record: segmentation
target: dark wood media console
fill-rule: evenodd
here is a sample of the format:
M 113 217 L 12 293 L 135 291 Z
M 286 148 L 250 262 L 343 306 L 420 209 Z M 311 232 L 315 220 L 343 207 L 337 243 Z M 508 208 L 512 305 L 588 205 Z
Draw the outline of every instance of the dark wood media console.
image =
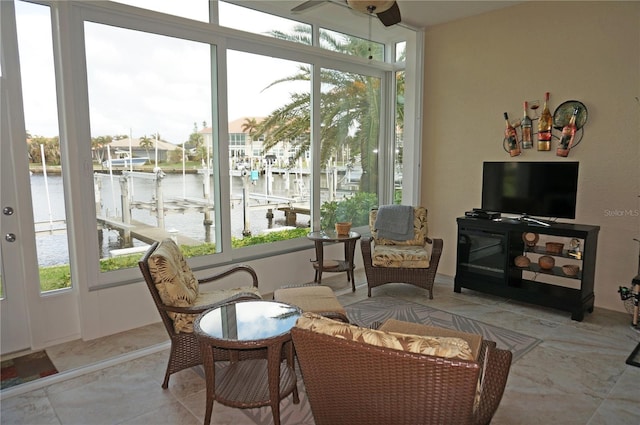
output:
M 459 217 L 457 221 L 458 229 L 457 258 L 454 291 L 459 293 L 464 288 L 570 312 L 573 320 L 582 321 L 585 311 L 592 313 L 594 305 L 594 282 L 599 226 L 561 223 L 553 223 L 548 227 L 516 220 L 499 221 L 477 218 Z M 541 269 L 537 261 L 542 255 L 554 258 L 555 266 L 551 269 Z M 533 247 L 526 244 L 523 238 L 523 233 L 534 233 L 541 241 Z M 549 252 L 546 248 L 544 241 L 562 243 L 564 248 L 561 252 Z M 517 256 L 526 256 L 531 261 L 528 267 L 519 267 L 514 263 Z M 571 239 L 579 241 L 580 251 L 578 255 L 568 250 L 568 244 Z M 579 273 L 567 275 L 561 267 L 568 264 L 579 266 Z

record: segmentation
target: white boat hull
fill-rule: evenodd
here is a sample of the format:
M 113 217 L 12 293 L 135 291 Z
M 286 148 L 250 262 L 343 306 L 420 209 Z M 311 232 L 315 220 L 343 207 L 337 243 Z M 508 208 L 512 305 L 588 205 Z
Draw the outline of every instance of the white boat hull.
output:
M 136 157 L 134 158 L 117 158 L 109 160 L 105 160 L 102 165 L 106 168 L 122 167 L 139 166 L 143 165 L 150 159 L 146 157 Z

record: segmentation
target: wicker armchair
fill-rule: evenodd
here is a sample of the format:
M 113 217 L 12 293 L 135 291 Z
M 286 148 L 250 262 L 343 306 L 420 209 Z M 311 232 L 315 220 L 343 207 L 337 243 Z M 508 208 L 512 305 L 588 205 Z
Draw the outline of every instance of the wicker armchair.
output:
M 306 391 L 316 425 L 430 425 L 472 425 L 489 424 L 501 400 L 506 384 L 512 357 L 511 351 L 497 349 L 494 342 L 482 341 L 477 361 L 465 360 L 414 353 L 376 345 L 344 337 L 346 332 L 339 336 L 330 335 L 306 328 L 294 327 L 291 332 Z
M 200 345 L 193 331 L 193 322 L 199 314 L 209 309 L 228 302 L 245 299 L 261 299 L 258 289 L 258 278 L 252 267 L 245 265 L 239 265 L 209 277 L 197 280 L 181 254 L 179 247 L 169 238 L 160 243 L 154 242 L 139 262 L 139 266 L 145 281 L 171 340 L 171 349 L 162 388 L 168 388 L 169 376 L 174 373 L 203 363 Z M 211 292 L 199 292 L 199 285 L 234 275 L 239 272 L 248 273 L 253 285 L 235 289 L 223 289 Z M 229 353 L 222 351 L 216 355 L 216 359 L 229 359 Z
M 407 283 L 428 290 L 430 299 L 433 299 L 433 286 L 443 247 L 443 239 L 428 239 L 427 216 L 427 209 L 423 207 L 414 207 L 414 239 L 410 241 L 397 241 L 379 238 L 375 226 L 378 211 L 374 209 L 370 212 L 369 223 L 371 231 L 371 236 L 361 238 L 361 249 L 368 287 L 368 294 L 370 298 L 372 288 L 389 283 Z

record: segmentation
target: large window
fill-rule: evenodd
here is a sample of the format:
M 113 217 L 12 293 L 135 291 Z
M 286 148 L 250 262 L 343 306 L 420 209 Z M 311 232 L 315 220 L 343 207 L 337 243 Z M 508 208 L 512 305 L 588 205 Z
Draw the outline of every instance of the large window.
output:
M 284 34 L 291 34 L 295 28 L 304 27 L 306 36 L 298 38 L 292 41 L 308 45 L 312 44 L 311 33 L 311 25 L 306 24 L 293 20 L 280 17 L 223 1 L 218 2 L 219 10 L 219 24 L 223 26 L 253 33 L 277 37 L 274 31 Z
M 172 236 L 180 245 L 195 246 L 212 243 L 211 252 L 215 252 L 215 233 L 211 231 L 215 223 L 213 163 L 221 158 L 213 154 L 210 141 L 206 143 L 200 131 L 212 118 L 211 46 L 207 44 L 89 22 L 85 26 L 88 87 L 92 138 L 97 221 L 102 258 L 116 257 L 146 250 L 152 241 Z
M 351 222 L 353 227 L 367 225 L 370 208 L 378 205 L 378 159 L 380 128 L 380 101 L 381 94 L 380 79 L 359 74 L 343 72 L 332 69 L 323 69 L 322 74 L 321 95 L 321 139 L 320 154 L 321 172 L 320 176 L 321 198 L 321 227 L 332 229 L 336 222 Z
M 155 0 L 151 1 L 147 0 L 111 0 L 116 2 L 147 9 L 158 11 L 160 12 L 206 22 L 209 20 L 209 0 L 182 0 L 178 1 L 172 0 Z
M 341 33 L 321 28 L 320 31 L 320 46 L 326 49 L 364 58 L 378 60 L 384 60 L 384 44 L 375 42 L 362 38 Z
M 403 165 L 404 151 L 404 124 L 405 102 L 405 71 L 400 71 L 395 74 L 396 91 L 395 92 L 396 99 L 395 106 L 395 126 L 394 124 L 395 143 L 393 147 L 393 171 L 394 187 L 393 198 L 394 202 L 400 202 L 402 199 Z
M 69 149 L 74 160 L 92 168 L 92 181 L 64 182 L 58 174 L 33 174 L 41 189 L 32 188 L 34 196 L 52 205 L 34 211 L 36 221 L 76 226 L 75 248 L 67 249 L 65 230 L 38 235 L 38 255 L 42 260 L 57 254 L 65 266 L 78 253 L 94 255 L 103 276 L 119 269 L 117 277 L 95 279 L 96 285 L 131 281 L 141 252 L 153 241 L 168 237 L 177 240 L 189 257 L 207 257 L 195 262 L 202 267 L 263 255 L 264 251 L 251 246 L 270 243 L 270 253 L 309 246 L 304 236 L 312 227 L 331 228 L 335 221 L 352 221 L 354 227 L 365 226 L 369 208 L 379 204 L 402 201 L 401 180 L 416 177 L 407 174 L 403 152 L 408 144 L 417 144 L 416 132 L 406 135 L 403 124 L 418 107 L 405 107 L 405 86 L 415 73 L 404 70 L 406 51 L 416 52 L 414 34 L 406 29 L 406 37 L 390 36 L 387 29 L 379 39 L 365 18 L 363 26 L 337 27 L 315 20 L 312 12 L 297 15 L 295 20 L 243 8 L 241 2 L 231 4 L 192 0 L 175 9 L 173 3 L 125 0 L 109 2 L 39 2 L 62 10 L 70 26 L 59 25 L 47 12 L 40 23 L 35 16 L 24 22 L 20 35 L 23 89 L 29 141 L 39 148 L 31 150 L 32 168 L 56 166 L 55 151 Z M 60 102 L 56 102 L 54 63 L 73 75 L 74 86 Z M 62 117 L 77 117 L 74 124 L 82 137 L 61 139 L 56 125 L 58 105 Z M 62 238 L 46 253 L 44 238 Z M 74 198 L 74 210 L 65 212 L 63 200 Z M 50 8 L 19 2 L 25 10 Z M 52 46 L 51 34 L 58 34 L 58 49 Z M 70 53 L 54 61 L 56 50 Z M 251 2 L 265 9 L 270 2 Z M 86 197 L 87 188 L 95 197 Z
M 229 49 L 227 53 L 228 83 L 229 142 L 230 148 L 235 154 L 231 159 L 232 236 L 234 248 L 241 248 L 249 244 L 260 244 L 301 237 L 307 230 L 310 222 L 311 204 L 308 188 L 311 180 L 310 163 L 304 160 L 303 153 L 309 150 L 310 83 L 307 64 Z M 259 146 L 256 150 L 245 147 L 255 145 Z M 242 145 L 240 150 L 240 134 Z

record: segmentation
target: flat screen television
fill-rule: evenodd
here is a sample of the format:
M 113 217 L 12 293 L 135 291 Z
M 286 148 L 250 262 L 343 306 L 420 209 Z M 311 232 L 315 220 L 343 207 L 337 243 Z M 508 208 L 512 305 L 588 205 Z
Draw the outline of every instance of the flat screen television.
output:
M 482 200 L 482 209 L 492 211 L 530 216 L 575 219 L 578 175 L 578 162 L 531 162 L 509 161 L 511 162 L 484 162 L 483 167 Z

